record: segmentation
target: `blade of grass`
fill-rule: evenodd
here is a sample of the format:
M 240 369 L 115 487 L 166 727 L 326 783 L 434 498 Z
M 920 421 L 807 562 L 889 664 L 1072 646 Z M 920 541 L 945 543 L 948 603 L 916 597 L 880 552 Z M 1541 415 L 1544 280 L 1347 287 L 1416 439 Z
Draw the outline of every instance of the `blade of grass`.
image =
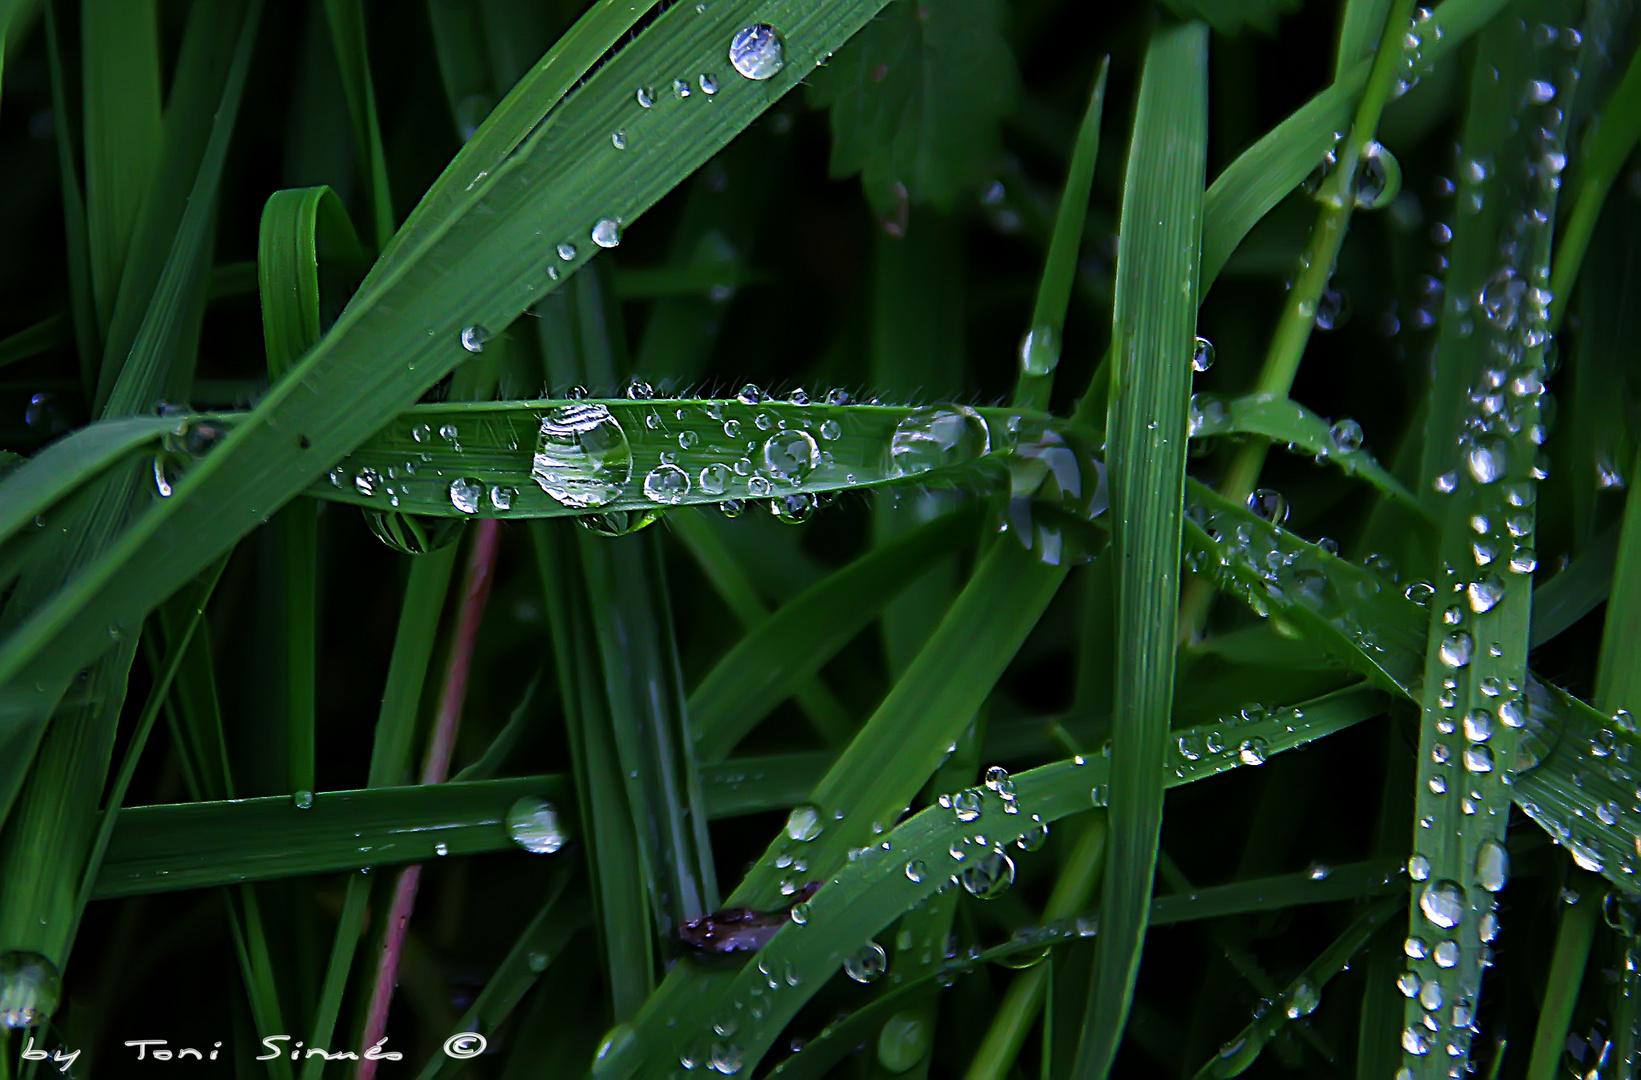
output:
M 718 535 L 696 514 L 684 513 L 669 519 L 672 535 L 679 538 L 718 593 L 747 631 L 752 631 L 769 621 L 770 615 L 750 579 Z M 847 709 L 815 673 L 798 679 L 792 695 L 827 744 L 837 746 L 845 742 L 853 726 Z M 692 705 L 691 716 L 698 754 L 701 748 L 703 726 L 700 715 Z
M 86 204 L 76 153 L 78 147 L 77 132 L 68 103 L 63 53 L 59 40 L 54 3 L 46 3 L 43 10 L 51 81 L 51 96 L 64 219 L 64 237 L 68 262 L 72 332 L 79 364 L 80 389 L 88 401 L 94 395 L 102 347 L 102 337 L 93 285 Z
M 376 250 L 382 250 L 394 234 L 394 216 L 367 46 L 363 7 L 359 0 L 325 0 L 325 10 L 354 132 L 355 161 L 365 179 L 370 219 Z
M 1561 914 L 1545 988 L 1544 1002 L 1539 1014 L 1526 1074 L 1528 1080 L 1551 1080 L 1560 1073 L 1560 1064 L 1565 1054 L 1568 1035 L 1599 917 L 1596 894 L 1602 887 L 1597 877 L 1580 874 L 1568 886 L 1580 897 L 1577 903 L 1560 905 Z
M 696 732 L 697 752 L 703 762 L 718 762 L 787 695 L 794 692 L 864 628 L 903 587 L 973 533 L 977 516 L 975 507 L 946 514 L 878 548 L 798 595 L 753 629 L 715 665 L 690 695 L 690 715 Z
M 1155 30 L 1142 72 L 1124 189 L 1112 341 L 1119 343 L 1111 376 L 1110 447 L 1116 614 L 1109 850 L 1103 887 L 1104 927 L 1073 1077 L 1098 1080 L 1109 1073 L 1128 1014 L 1143 946 L 1162 819 L 1161 763 L 1164 759 L 1172 701 L 1187 421 L 1194 347 L 1207 134 L 1207 29 L 1201 23 Z
M 970 789 L 981 798 L 980 815 L 969 822 L 955 817 L 951 807 L 929 806 L 878 838 L 853 861 L 812 866 L 825 882 L 808 903 L 803 923 L 784 926 L 760 952 L 761 965 L 771 971 L 794 970 L 799 979 L 773 991 L 751 992 L 767 983 L 758 963 L 708 981 L 698 978 L 699 965 L 680 965 L 634 1023 L 630 1040 L 619 1040 L 602 1067 L 644 1078 L 670 1075 L 682 1053 L 704 1061 L 704 1047 L 719 1039 L 711 1025 L 733 1001 L 761 1000 L 766 1010 L 742 1014 L 735 1042 L 746 1068 L 753 1068 L 785 1025 L 859 946 L 905 912 L 935 895 L 974 860 L 1005 847 L 1029 829 L 1090 809 L 1090 790 L 1110 783 L 1110 760 L 1096 757 L 1070 760 L 1013 775 L 1013 806 L 991 789 Z M 1240 718 L 1180 733 L 1233 748 L 1256 735 L 1270 753 L 1281 752 L 1381 712 L 1383 697 L 1358 688 L 1248 723 Z M 1174 750 L 1162 775 L 1171 786 L 1239 767 L 1243 762 L 1234 749 L 1189 758 Z M 667 988 L 688 984 L 692 994 L 667 1001 Z M 1046 939 L 1024 944 L 1041 948 Z M 686 969 L 697 978 L 681 978 Z
M 1021 346 L 1020 365 L 1013 400 L 1019 407 L 1046 411 L 1063 340 L 1063 329 L 1072 289 L 1098 152 L 1110 57 L 1101 62 L 1091 98 L 1078 131 L 1047 254 L 1045 267 L 1039 282 L 1030 327 Z
M 111 320 L 128 250 L 142 202 L 157 164 L 163 131 L 161 100 L 159 43 L 155 0 L 91 0 L 82 6 L 82 39 L 86 177 L 86 217 L 90 256 L 90 273 L 99 325 L 105 333 Z

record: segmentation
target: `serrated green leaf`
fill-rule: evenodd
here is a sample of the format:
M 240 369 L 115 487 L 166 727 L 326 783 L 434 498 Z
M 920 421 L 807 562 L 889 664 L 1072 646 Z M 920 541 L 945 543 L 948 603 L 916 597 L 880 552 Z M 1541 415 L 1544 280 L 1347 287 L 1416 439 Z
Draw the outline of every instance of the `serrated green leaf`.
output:
M 1000 121 L 1014 109 L 1018 77 L 1003 31 L 1006 7 L 998 0 L 895 0 L 810 79 L 809 103 L 830 109 L 834 139 L 830 172 L 840 178 L 860 173 L 867 198 L 892 227 L 905 232 L 907 200 L 951 210 L 978 187 L 992 168 L 1000 149 Z

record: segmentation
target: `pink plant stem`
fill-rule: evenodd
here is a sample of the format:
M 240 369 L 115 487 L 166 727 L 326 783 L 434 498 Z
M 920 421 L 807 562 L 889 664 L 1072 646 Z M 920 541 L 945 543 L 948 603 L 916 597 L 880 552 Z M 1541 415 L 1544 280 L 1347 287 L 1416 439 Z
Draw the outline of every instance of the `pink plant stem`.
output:
M 491 587 L 499 537 L 499 520 L 485 519 L 478 522 L 465 573 L 462 601 L 455 623 L 437 711 L 420 780 L 421 784 L 443 783 L 447 777 L 460 722 L 478 632 Z M 397 875 L 364 1029 L 357 1080 L 373 1080 L 377 1060 L 365 1057 L 363 1053 L 384 1038 L 399 964 L 419 885 L 421 864 L 410 864 Z

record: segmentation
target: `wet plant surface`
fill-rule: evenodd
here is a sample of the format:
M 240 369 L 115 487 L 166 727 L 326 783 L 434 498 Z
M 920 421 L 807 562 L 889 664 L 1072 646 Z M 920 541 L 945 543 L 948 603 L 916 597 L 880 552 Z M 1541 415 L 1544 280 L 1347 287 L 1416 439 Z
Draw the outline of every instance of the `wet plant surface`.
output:
M 707 0 L 701 3 L 37 0 L 5 7 L 0 159 L 13 203 L 0 272 L 0 1079 L 201 1067 L 248 1076 L 929 1077 L 1121 1076 L 1634 1077 L 1638 1067 L 1641 888 L 1641 512 L 1627 502 L 1635 461 L 1641 11 L 1619 0 L 1175 1 L 1089 10 L 1065 0 Z

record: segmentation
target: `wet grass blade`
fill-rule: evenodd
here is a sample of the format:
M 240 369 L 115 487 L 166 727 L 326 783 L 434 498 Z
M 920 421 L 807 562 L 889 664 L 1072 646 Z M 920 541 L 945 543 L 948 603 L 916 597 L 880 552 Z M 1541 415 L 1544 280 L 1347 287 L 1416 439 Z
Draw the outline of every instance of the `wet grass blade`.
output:
M 1193 396 L 1190 433 L 1194 439 L 1233 433 L 1253 434 L 1315 457 L 1317 461 L 1338 466 L 1346 475 L 1360 477 L 1389 498 L 1396 500 L 1427 520 L 1427 516 L 1418 499 L 1362 446 L 1360 428 L 1348 419 L 1333 424 L 1290 399 L 1256 395 L 1223 400 L 1204 395 Z
M 994 853 L 1003 851 L 1026 831 L 1090 809 L 1092 794 L 1110 783 L 1108 758 L 1072 759 L 1014 775 L 1010 800 L 987 788 L 968 789 L 980 804 L 978 816 L 936 805 L 919 812 L 878 838 L 854 860 L 821 872 L 825 882 L 808 903 L 802 919 L 781 929 L 760 953 L 759 960 L 731 974 L 713 973 L 709 982 L 698 965 L 680 965 L 669 979 L 669 987 L 687 986 L 693 993 L 668 1000 L 665 987 L 640 1016 L 608 1066 L 639 1077 L 668 1076 L 682 1054 L 703 1061 L 711 1044 L 725 1042 L 711 1027 L 735 1001 L 760 1000 L 765 1009 L 744 1014 L 732 1043 L 746 1067 L 754 1067 L 786 1024 L 861 944 Z M 1190 782 L 1243 766 L 1238 747 L 1257 738 L 1266 755 L 1282 752 L 1380 713 L 1385 699 L 1375 691 L 1357 688 L 1250 722 L 1240 719 L 1181 731 L 1181 746 L 1221 746 L 1220 752 L 1169 753 L 1162 775 L 1170 786 Z M 768 989 L 763 969 L 796 974 L 774 990 Z
M 1157 29 L 1149 48 L 1141 81 L 1124 191 L 1113 334 L 1117 347 L 1108 425 L 1116 613 L 1109 849 L 1104 886 L 1104 925 L 1074 1076 L 1079 1080 L 1098 1080 L 1108 1074 L 1126 1021 L 1143 944 L 1162 819 L 1162 789 L 1159 779 L 1172 705 L 1188 405 L 1194 348 L 1207 128 L 1207 29 L 1193 24 Z
M 1551 1080 L 1558 1074 L 1565 1055 L 1569 1028 L 1577 1005 L 1586 966 L 1599 921 L 1595 892 L 1599 887 L 1597 880 L 1581 875 L 1568 884 L 1580 896 L 1577 903 L 1560 905 L 1560 920 L 1545 986 L 1543 1005 L 1539 1015 L 1526 1072 L 1527 1080 Z
M 363 6 L 360 0 L 325 0 L 324 7 L 354 134 L 355 158 L 365 178 L 370 220 L 375 247 L 379 252 L 394 234 L 394 217 L 384 151 L 366 42 Z

